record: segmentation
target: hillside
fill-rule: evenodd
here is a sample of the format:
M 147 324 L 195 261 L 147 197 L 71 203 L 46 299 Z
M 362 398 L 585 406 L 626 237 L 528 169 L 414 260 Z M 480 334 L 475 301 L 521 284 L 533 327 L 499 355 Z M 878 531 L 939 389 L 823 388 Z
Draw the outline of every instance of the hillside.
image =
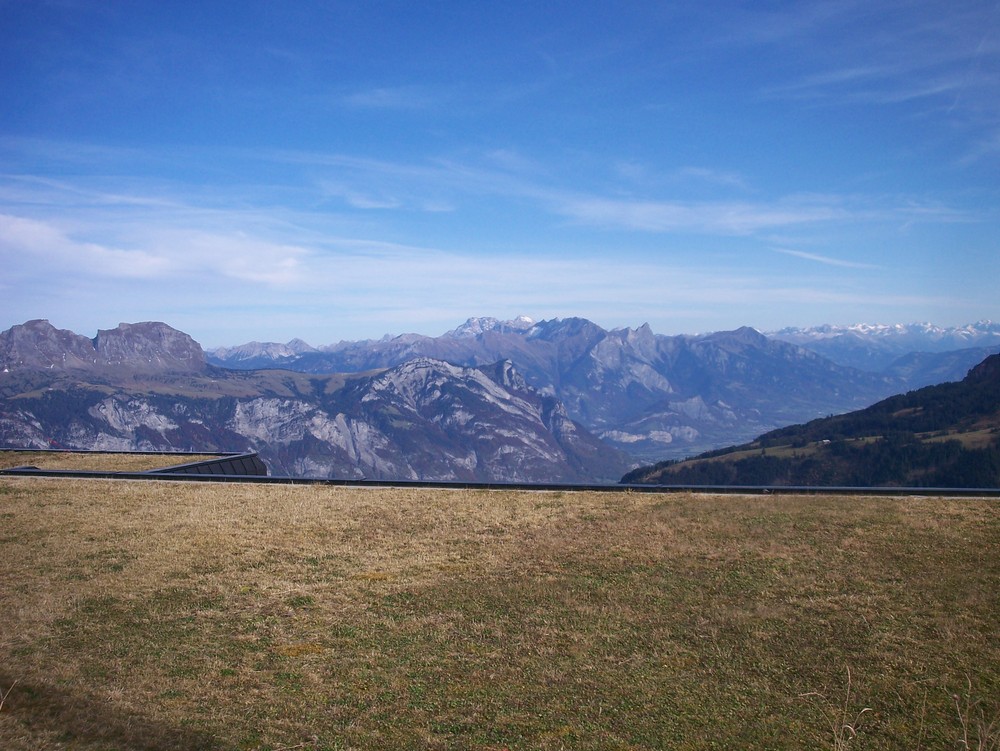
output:
M 683 462 L 670 461 L 632 471 L 621 480 L 628 483 L 715 485 L 870 486 L 933 487 L 1000 487 L 1000 355 L 992 355 L 970 371 L 963 381 L 931 386 L 889 398 L 863 410 L 772 431 L 749 443 L 705 454 Z

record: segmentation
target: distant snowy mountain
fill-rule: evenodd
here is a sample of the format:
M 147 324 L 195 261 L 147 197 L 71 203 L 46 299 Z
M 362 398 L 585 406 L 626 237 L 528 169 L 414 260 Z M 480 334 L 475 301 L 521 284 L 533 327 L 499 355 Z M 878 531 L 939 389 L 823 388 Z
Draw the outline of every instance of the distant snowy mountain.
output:
M 303 354 L 318 351 L 301 339 L 296 338 L 285 344 L 275 343 L 250 342 L 242 345 L 227 347 L 219 347 L 206 353 L 210 361 L 222 361 L 234 363 L 242 363 L 241 368 L 246 369 L 253 369 L 267 367 L 273 367 L 276 363 L 295 358 Z
M 827 325 L 805 328 L 787 328 L 767 333 L 769 337 L 798 345 L 818 353 L 839 364 L 872 372 L 884 372 L 898 358 L 915 353 L 941 353 L 965 349 L 1000 347 L 1000 323 L 985 320 L 957 327 L 942 327 L 927 323 L 899 324 L 858 324 L 846 326 Z M 962 374 L 952 374 L 961 379 Z
M 470 318 L 462 325 L 444 335 L 451 338 L 474 338 L 489 332 L 497 332 L 501 333 L 526 331 L 532 328 L 535 324 L 534 320 L 524 315 L 512 320 L 503 321 L 490 317 L 478 317 Z
M 955 349 L 980 345 L 984 337 L 990 339 L 1000 339 L 1000 324 L 987 320 L 956 327 L 942 327 L 929 323 L 893 324 L 875 324 L 861 323 L 850 325 L 823 325 L 803 328 L 791 327 L 768 333 L 768 335 L 797 343 L 832 338 L 849 334 L 876 340 L 904 341 L 916 344 L 924 344 L 931 343 L 940 348 Z

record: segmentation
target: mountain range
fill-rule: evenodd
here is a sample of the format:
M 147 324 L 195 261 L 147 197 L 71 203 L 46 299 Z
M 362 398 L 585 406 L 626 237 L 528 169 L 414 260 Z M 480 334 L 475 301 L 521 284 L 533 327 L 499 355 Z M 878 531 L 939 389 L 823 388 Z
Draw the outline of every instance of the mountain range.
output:
M 274 475 L 360 479 L 552 482 L 615 481 L 629 465 L 629 460 L 571 420 L 559 402 L 530 388 L 507 360 L 479 368 L 466 368 L 427 358 L 413 358 L 398 366 L 366 373 L 312 375 L 280 370 L 232 371 L 208 365 L 201 349 L 190 337 L 162 323 L 124 324 L 90 339 L 51 326 L 47 321 L 31 321 L 0 334 L 0 443 L 6 446 L 136 450 L 258 451 Z
M 991 340 L 1000 347 L 1000 333 L 978 324 L 976 346 L 948 352 L 907 353 L 877 372 L 835 362 L 804 346 L 746 328 L 703 335 L 662 336 L 644 327 L 608 330 L 582 318 L 550 320 L 474 318 L 438 338 L 412 334 L 315 348 L 297 339 L 286 344 L 254 343 L 206 352 L 191 337 L 162 323 L 123 324 L 89 338 L 55 328 L 46 321 L 30 321 L 0 334 L 0 443 L 12 446 L 239 451 L 257 449 L 275 474 L 321 477 L 549 482 L 592 482 L 616 480 L 631 467 L 744 442 L 775 428 L 854 410 L 925 383 L 961 378 Z
M 428 357 L 471 367 L 509 358 L 531 386 L 562 401 L 571 417 L 609 443 L 642 461 L 677 458 L 744 441 L 777 427 L 860 408 L 886 396 L 932 383 L 961 379 L 970 368 L 1000 347 L 1000 325 L 984 322 L 955 330 L 926 325 L 834 327 L 787 329 L 767 337 L 750 328 L 700 335 L 661 336 L 647 327 L 606 330 L 586 319 L 572 318 L 538 322 L 524 316 L 507 322 L 491 318 L 474 318 L 437 338 L 414 334 L 314 347 L 296 339 L 286 345 L 253 343 L 208 352 L 209 362 L 228 368 L 280 367 L 308 373 L 355 372 L 398 365 L 413 357 Z M 852 366 L 868 351 L 902 353 L 876 368 Z M 833 342 L 840 343 L 831 355 L 821 352 Z M 962 348 L 947 350 L 949 342 Z

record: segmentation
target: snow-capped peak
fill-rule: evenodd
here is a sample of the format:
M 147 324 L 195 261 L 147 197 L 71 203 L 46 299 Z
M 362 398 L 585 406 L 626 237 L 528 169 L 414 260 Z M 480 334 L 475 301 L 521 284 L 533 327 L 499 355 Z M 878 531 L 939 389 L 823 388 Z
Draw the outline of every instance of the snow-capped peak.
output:
M 501 321 L 492 317 L 471 317 L 464 324 L 451 331 L 447 332 L 444 336 L 452 338 L 473 338 L 490 331 L 527 331 L 535 325 L 535 321 L 527 316 L 519 316 L 512 320 Z
M 268 359 L 277 360 L 285 358 L 291 358 L 304 353 L 315 351 L 315 349 L 302 340 L 296 338 L 285 344 L 270 342 L 259 342 L 255 341 L 231 347 L 220 347 L 208 352 L 216 358 L 238 360 L 261 359 Z
M 766 334 L 775 338 L 799 342 L 832 338 L 851 334 L 871 339 L 880 339 L 912 337 L 919 337 L 933 340 L 958 337 L 993 336 L 1000 332 L 1000 326 L 988 320 L 984 320 L 976 323 L 953 327 L 943 327 L 925 322 L 902 324 L 858 323 L 849 325 L 837 325 L 827 324 L 804 328 L 791 327 Z

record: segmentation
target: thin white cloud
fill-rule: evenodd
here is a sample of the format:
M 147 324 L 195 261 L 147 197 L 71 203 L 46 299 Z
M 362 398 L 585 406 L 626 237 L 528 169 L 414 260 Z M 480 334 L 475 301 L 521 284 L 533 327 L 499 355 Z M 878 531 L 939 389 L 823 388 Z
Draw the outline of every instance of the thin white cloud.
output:
M 65 273 L 68 269 L 80 274 L 106 276 L 116 278 L 154 278 L 169 270 L 170 262 L 144 250 L 131 250 L 111 247 L 98 243 L 73 239 L 56 227 L 33 219 L 3 214 L 0 218 L 0 248 L 6 257 L 7 273 L 16 273 L 30 266 L 49 272 L 55 271 Z
M 642 181 L 645 194 L 621 197 L 620 186 L 613 184 L 603 192 L 564 187 L 571 177 L 555 174 L 523 156 L 492 152 L 484 156 L 485 164 L 442 158 L 417 162 L 397 162 L 343 154 L 282 151 L 262 155 L 267 160 L 329 172 L 315 182 L 325 198 L 335 197 L 351 207 L 361 209 L 400 209 L 430 212 L 452 212 L 476 199 L 488 199 L 502 212 L 510 199 L 540 214 L 568 218 L 581 225 L 605 229 L 662 233 L 695 233 L 720 236 L 747 235 L 789 227 L 832 222 L 855 222 L 970 221 L 968 213 L 903 196 L 794 193 L 769 200 L 682 200 L 657 196 L 681 191 L 680 183 L 695 181 L 707 186 L 745 193 L 748 187 L 744 178 L 737 172 L 690 166 L 654 178 L 652 171 L 635 162 L 618 162 L 611 171 L 633 183 Z
M 563 199 L 557 210 L 583 224 L 602 227 L 652 232 L 691 232 L 726 235 L 745 235 L 761 230 L 850 218 L 850 213 L 837 205 L 805 205 L 759 204 L 735 202 L 717 202 L 685 203 L 666 201 L 632 200 L 620 200 L 595 197 L 580 197 Z
M 528 175 L 545 175 L 548 171 L 545 165 L 513 148 L 502 148 L 489 151 L 484 155 L 487 162 L 507 172 Z
M 857 262 L 834 258 L 828 256 L 796 250 L 784 248 L 773 248 L 775 252 L 811 261 L 827 265 L 845 268 L 868 269 L 876 269 L 881 267 L 872 264 Z
M 856 86 L 893 75 L 894 71 L 884 66 L 858 66 L 831 70 L 827 69 L 820 72 L 804 75 L 796 79 L 767 87 L 762 92 L 766 97 L 781 98 L 818 98 L 828 96 L 831 88 L 845 86 Z
M 385 190 L 374 184 L 370 190 L 365 190 L 360 187 L 350 185 L 341 180 L 321 179 L 317 184 L 326 198 L 343 200 L 350 207 L 363 210 L 380 210 L 404 208 L 409 208 L 402 199 L 393 195 L 386 194 Z
M 695 187 L 719 188 L 742 193 L 750 187 L 745 177 L 737 172 L 698 166 L 688 166 L 664 171 L 637 160 L 618 160 L 612 167 L 614 177 L 629 184 L 648 189 L 670 186 L 676 189 Z
M 962 97 L 977 90 L 987 91 L 996 89 L 995 83 L 984 79 L 975 81 L 964 71 L 948 71 L 918 75 L 916 71 L 896 71 L 874 68 L 865 70 L 853 69 L 835 70 L 767 88 L 763 93 L 766 97 L 809 100 L 834 104 L 855 103 L 891 105 L 938 98 L 947 103 L 949 112 L 954 112 Z M 980 100 L 975 106 L 979 108 L 983 104 Z
M 936 2 L 914 2 L 884 6 L 846 2 L 836 13 L 814 14 L 804 6 L 779 15 L 748 13 L 744 19 L 746 39 L 758 44 L 779 44 L 793 51 L 796 64 L 787 79 L 762 86 L 761 93 L 771 99 L 809 100 L 830 105 L 851 104 L 899 105 L 924 101 L 946 109 L 950 117 L 963 119 L 970 126 L 995 120 L 1000 114 L 1000 78 L 995 74 L 1000 55 L 996 32 L 1000 18 L 1000 6 L 995 3 L 968 3 L 949 7 L 946 13 Z M 801 28 L 800 35 L 754 36 L 754 28 L 777 30 L 776 20 L 788 21 L 788 28 Z
M 965 154 L 958 161 L 959 166 L 965 167 L 976 163 L 986 158 L 993 157 L 1000 155 L 1000 122 L 994 126 L 997 129 L 992 132 L 984 134 L 982 138 L 968 147 Z
M 790 227 L 833 222 L 854 223 L 858 222 L 971 221 L 969 213 L 907 197 L 824 194 L 794 194 L 765 201 L 679 200 L 655 197 L 657 193 L 679 192 L 678 182 L 695 182 L 745 193 L 748 187 L 743 177 L 736 172 L 700 167 L 685 167 L 654 180 L 650 171 L 636 163 L 619 162 L 612 169 L 632 182 L 645 181 L 649 196 L 621 197 L 608 192 L 585 192 L 560 186 L 559 179 L 523 157 L 501 159 L 502 169 L 495 168 L 496 151 L 486 156 L 487 166 L 449 159 L 438 159 L 419 163 L 386 161 L 341 154 L 279 152 L 265 158 L 330 170 L 337 180 L 324 178 L 318 183 L 326 196 L 334 196 L 357 208 L 395 208 L 424 211 L 454 211 L 471 198 L 488 198 L 503 206 L 499 199 L 512 199 L 543 214 L 568 218 L 577 224 L 605 229 L 662 233 L 694 233 L 719 236 L 748 235 Z
M 297 335 L 317 344 L 402 330 L 439 334 L 473 315 L 503 311 L 540 318 L 581 315 L 607 326 L 635 325 L 649 319 L 660 330 L 716 327 L 772 320 L 776 327 L 796 322 L 775 313 L 808 304 L 833 309 L 840 305 L 933 307 L 930 301 L 907 302 L 874 267 L 788 248 L 816 248 L 816 229 L 824 238 L 848 225 L 880 223 L 894 233 L 903 222 L 952 222 L 970 219 L 942 205 L 883 196 L 810 194 L 755 201 L 679 201 L 656 198 L 682 180 L 708 182 L 718 175 L 712 170 L 671 173 L 665 184 L 645 186 L 651 198 L 624 198 L 611 192 L 572 190 L 560 186 L 571 180 L 517 160 L 391 162 L 341 155 L 295 154 L 274 169 L 286 182 L 277 186 L 180 185 L 142 180 L 0 178 L 0 246 L 6 265 L 4 298 L 8 311 L 72 322 L 84 309 L 98 327 L 124 320 L 162 319 L 224 345 L 266 336 L 283 342 Z M 818 267 L 868 268 L 873 290 L 837 289 L 826 274 L 757 254 L 751 263 L 745 250 L 771 246 Z M 467 220 L 467 208 L 490 211 L 522 232 L 507 246 L 499 242 L 512 228 Z M 572 232 L 573 252 L 564 255 L 566 246 L 545 246 L 569 225 L 608 231 Z M 454 212 L 448 217 L 416 216 L 416 210 Z M 703 261 L 689 242 L 713 248 Z M 536 239 L 526 227 L 529 221 L 547 234 Z M 415 238 L 412 244 L 389 242 L 388 238 Z M 372 212 L 378 202 L 396 211 Z
M 0 214 L 0 249 L 6 258 L 6 273 L 21 278 L 45 279 L 70 274 L 79 279 L 126 279 L 172 281 L 201 276 L 270 285 L 286 286 L 298 280 L 307 251 L 300 247 L 266 241 L 239 231 L 222 234 L 189 229 L 149 226 L 144 229 L 136 247 L 122 248 L 79 238 L 53 224 L 31 218 Z
M 345 195 L 345 199 L 350 206 L 360 209 L 393 209 L 400 207 L 400 201 L 393 199 L 380 199 L 351 192 Z
M 222 280 L 234 280 L 259 285 L 287 288 L 299 283 L 307 273 L 309 250 L 285 243 L 274 243 L 241 230 L 223 233 L 169 228 L 151 232 L 152 240 L 157 251 L 163 258 L 169 258 L 176 275 L 185 277 L 208 274 Z

